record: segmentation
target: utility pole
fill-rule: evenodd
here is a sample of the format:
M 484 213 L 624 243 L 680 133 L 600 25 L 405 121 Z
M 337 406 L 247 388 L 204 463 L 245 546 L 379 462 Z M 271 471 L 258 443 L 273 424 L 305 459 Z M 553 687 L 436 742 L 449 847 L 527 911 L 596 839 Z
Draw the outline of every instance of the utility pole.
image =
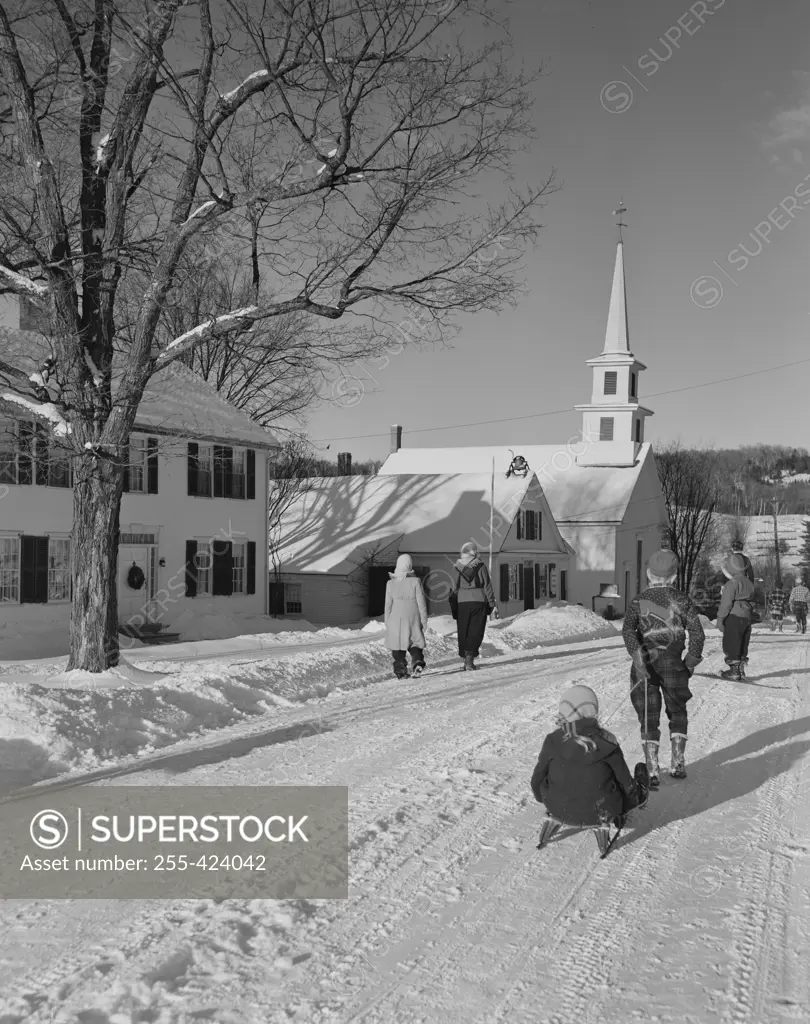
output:
M 778 522 L 779 503 L 778 499 L 773 499 L 772 502 L 773 509 L 774 531 L 775 560 L 776 564 L 776 579 L 781 581 L 780 551 L 779 553 Z

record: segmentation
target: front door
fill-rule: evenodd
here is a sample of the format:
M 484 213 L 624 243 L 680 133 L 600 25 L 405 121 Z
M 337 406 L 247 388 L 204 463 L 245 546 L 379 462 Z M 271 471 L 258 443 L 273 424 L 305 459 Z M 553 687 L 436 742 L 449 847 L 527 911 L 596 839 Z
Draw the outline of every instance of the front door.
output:
M 524 610 L 533 610 L 535 606 L 534 603 L 534 573 L 532 563 L 524 563 L 523 572 Z
M 119 547 L 118 560 L 118 619 L 120 624 L 125 624 L 136 615 L 142 615 L 143 621 L 147 621 L 147 607 L 151 593 L 150 566 L 150 547 L 146 545 L 125 545 Z M 133 587 L 129 581 L 130 573 L 134 566 L 138 567 L 143 575 L 143 581 L 139 587 Z M 138 583 L 137 574 L 133 574 L 133 582 Z M 135 624 L 142 624 L 138 619 Z

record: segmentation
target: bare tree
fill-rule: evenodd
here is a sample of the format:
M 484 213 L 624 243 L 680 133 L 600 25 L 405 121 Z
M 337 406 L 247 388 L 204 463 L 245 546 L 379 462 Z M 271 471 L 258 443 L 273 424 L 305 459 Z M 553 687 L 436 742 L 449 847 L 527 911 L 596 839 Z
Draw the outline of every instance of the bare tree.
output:
M 677 554 L 679 562 L 677 586 L 686 592 L 690 592 L 694 574 L 702 553 L 710 540 L 718 497 L 711 453 L 704 450 L 683 448 L 678 442 L 656 451 L 656 462 L 666 505 L 669 527 L 671 549 Z
M 270 483 L 268 502 L 268 531 L 270 556 L 275 582 L 280 583 L 283 572 L 283 567 L 280 554 L 280 539 L 284 531 L 285 517 L 296 500 L 311 488 L 313 452 L 311 446 L 299 439 L 291 438 L 285 444 L 273 468 L 273 478 Z
M 336 322 L 355 310 L 358 328 L 378 335 L 403 311 L 422 317 L 437 337 L 450 328 L 454 312 L 499 308 L 517 294 L 516 271 L 538 229 L 536 210 L 553 187 L 552 177 L 505 196 L 493 209 L 474 190 L 478 179 L 500 171 L 508 181 L 512 155 L 532 134 L 528 87 L 535 78 L 513 68 L 509 46 L 486 0 L 285 0 L 257 6 L 250 0 L 197 0 L 48 0 L 32 6 L 0 2 L 0 69 L 4 90 L 0 119 L 13 120 L 16 148 L 0 151 L 0 281 L 48 311 L 60 397 L 37 405 L 24 373 L 2 394 L 69 440 L 74 464 L 73 587 L 69 666 L 98 672 L 118 661 L 116 578 L 117 537 L 125 451 L 145 385 L 152 376 L 211 338 L 299 312 Z M 267 285 L 250 302 L 206 318 L 178 335 L 168 332 L 163 312 L 190 246 L 196 242 L 225 250 L 249 223 L 244 256 Z M 487 46 L 472 53 L 453 35 L 455 24 L 485 19 Z M 253 161 L 247 181 L 232 142 L 243 138 Z M 115 349 L 120 351 L 120 378 L 113 383 Z

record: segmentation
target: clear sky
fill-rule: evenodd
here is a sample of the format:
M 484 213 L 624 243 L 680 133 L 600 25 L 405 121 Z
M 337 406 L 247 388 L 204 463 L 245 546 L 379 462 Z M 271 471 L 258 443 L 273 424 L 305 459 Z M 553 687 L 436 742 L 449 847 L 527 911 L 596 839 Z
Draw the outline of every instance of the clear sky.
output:
M 809 363 L 670 395 L 657 394 L 810 357 L 810 291 L 807 277 L 810 224 L 810 4 L 805 0 L 537 0 L 517 0 L 509 9 L 517 53 L 531 65 L 543 60 L 548 74 L 536 86 L 536 140 L 517 166 L 518 177 L 529 180 L 557 167 L 561 190 L 547 199 L 539 245 L 525 256 L 526 295 L 515 310 L 464 317 L 452 349 L 407 350 L 382 370 L 353 368 L 366 389 L 361 400 L 349 408 L 327 402 L 312 412 L 307 431 L 332 456 L 350 450 L 355 460 L 386 457 L 390 423 L 403 424 L 405 446 L 550 443 L 568 438 L 581 424 L 573 405 L 590 399 L 591 370 L 583 364 L 602 349 L 617 237 L 612 213 L 623 196 L 626 207 L 625 251 L 631 350 L 649 367 L 640 379 L 640 400 L 656 413 L 646 426 L 647 440 L 736 446 L 760 441 L 810 448 Z M 417 433 L 428 428 L 558 411 L 572 410 L 531 419 Z M 494 181 L 490 200 L 497 203 L 500 184 Z

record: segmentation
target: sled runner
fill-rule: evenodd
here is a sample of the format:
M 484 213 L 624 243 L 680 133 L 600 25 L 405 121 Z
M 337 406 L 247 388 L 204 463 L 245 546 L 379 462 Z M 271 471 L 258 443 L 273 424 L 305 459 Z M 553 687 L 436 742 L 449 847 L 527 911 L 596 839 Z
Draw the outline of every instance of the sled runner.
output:
M 599 851 L 600 859 L 604 859 L 610 853 L 623 830 L 627 820 L 627 813 L 615 818 L 610 822 L 592 828 L 596 839 Z M 639 803 L 635 806 L 640 810 L 646 806 L 649 795 L 649 774 L 645 763 L 641 762 L 635 766 L 634 776 L 639 796 Z M 565 823 L 547 815 L 541 826 L 537 850 L 543 849 Z M 611 836 L 611 825 L 615 830 Z

